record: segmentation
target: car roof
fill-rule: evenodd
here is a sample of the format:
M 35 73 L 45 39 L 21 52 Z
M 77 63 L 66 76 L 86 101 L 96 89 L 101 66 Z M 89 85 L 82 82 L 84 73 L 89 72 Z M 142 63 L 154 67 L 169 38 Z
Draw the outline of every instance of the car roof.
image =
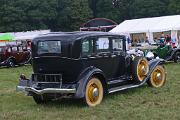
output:
M 58 39 L 62 40 L 71 41 L 79 40 L 79 39 L 91 36 L 119 36 L 121 35 L 111 33 L 109 32 L 104 32 L 88 31 L 78 31 L 74 32 L 52 32 L 45 34 L 39 36 L 34 39 L 33 41 L 41 40 L 45 39 L 43 40 L 60 40 Z

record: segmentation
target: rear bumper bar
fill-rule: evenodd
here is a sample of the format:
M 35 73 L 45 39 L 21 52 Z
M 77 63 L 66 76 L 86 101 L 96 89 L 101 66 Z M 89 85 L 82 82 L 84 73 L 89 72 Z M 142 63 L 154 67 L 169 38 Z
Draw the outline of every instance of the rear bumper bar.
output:
M 76 89 L 66 89 L 52 88 L 47 88 L 40 90 L 38 90 L 32 87 L 22 86 L 17 86 L 16 90 L 18 91 L 27 92 L 33 92 L 33 93 L 41 95 L 47 93 L 58 93 L 65 94 L 72 93 L 76 93 Z

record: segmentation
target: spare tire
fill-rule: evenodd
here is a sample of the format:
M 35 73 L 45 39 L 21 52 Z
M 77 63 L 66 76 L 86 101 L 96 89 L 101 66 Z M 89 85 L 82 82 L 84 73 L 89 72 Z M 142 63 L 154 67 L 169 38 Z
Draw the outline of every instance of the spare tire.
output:
M 145 77 L 146 77 L 149 71 L 149 67 L 147 59 L 143 57 L 137 57 L 133 60 L 132 65 L 132 74 L 133 80 L 139 83 L 143 82 Z

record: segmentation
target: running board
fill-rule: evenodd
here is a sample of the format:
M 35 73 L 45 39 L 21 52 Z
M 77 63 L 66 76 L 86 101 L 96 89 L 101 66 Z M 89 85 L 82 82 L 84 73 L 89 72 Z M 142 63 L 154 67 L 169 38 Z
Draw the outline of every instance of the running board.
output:
M 130 85 L 125 85 L 113 88 L 109 89 L 108 92 L 109 93 L 113 93 L 118 91 L 127 90 L 125 89 L 135 88 L 143 85 L 141 84 L 128 84 Z

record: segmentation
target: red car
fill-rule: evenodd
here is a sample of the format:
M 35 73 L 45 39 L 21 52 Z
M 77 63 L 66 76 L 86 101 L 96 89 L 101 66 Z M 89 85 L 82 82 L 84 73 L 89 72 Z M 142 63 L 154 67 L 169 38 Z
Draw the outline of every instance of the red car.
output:
M 27 48 L 27 47 L 19 45 L 9 45 L 5 46 L 0 46 L 0 66 L 14 67 L 16 65 L 24 64 L 29 62 L 30 60 L 30 52 Z

